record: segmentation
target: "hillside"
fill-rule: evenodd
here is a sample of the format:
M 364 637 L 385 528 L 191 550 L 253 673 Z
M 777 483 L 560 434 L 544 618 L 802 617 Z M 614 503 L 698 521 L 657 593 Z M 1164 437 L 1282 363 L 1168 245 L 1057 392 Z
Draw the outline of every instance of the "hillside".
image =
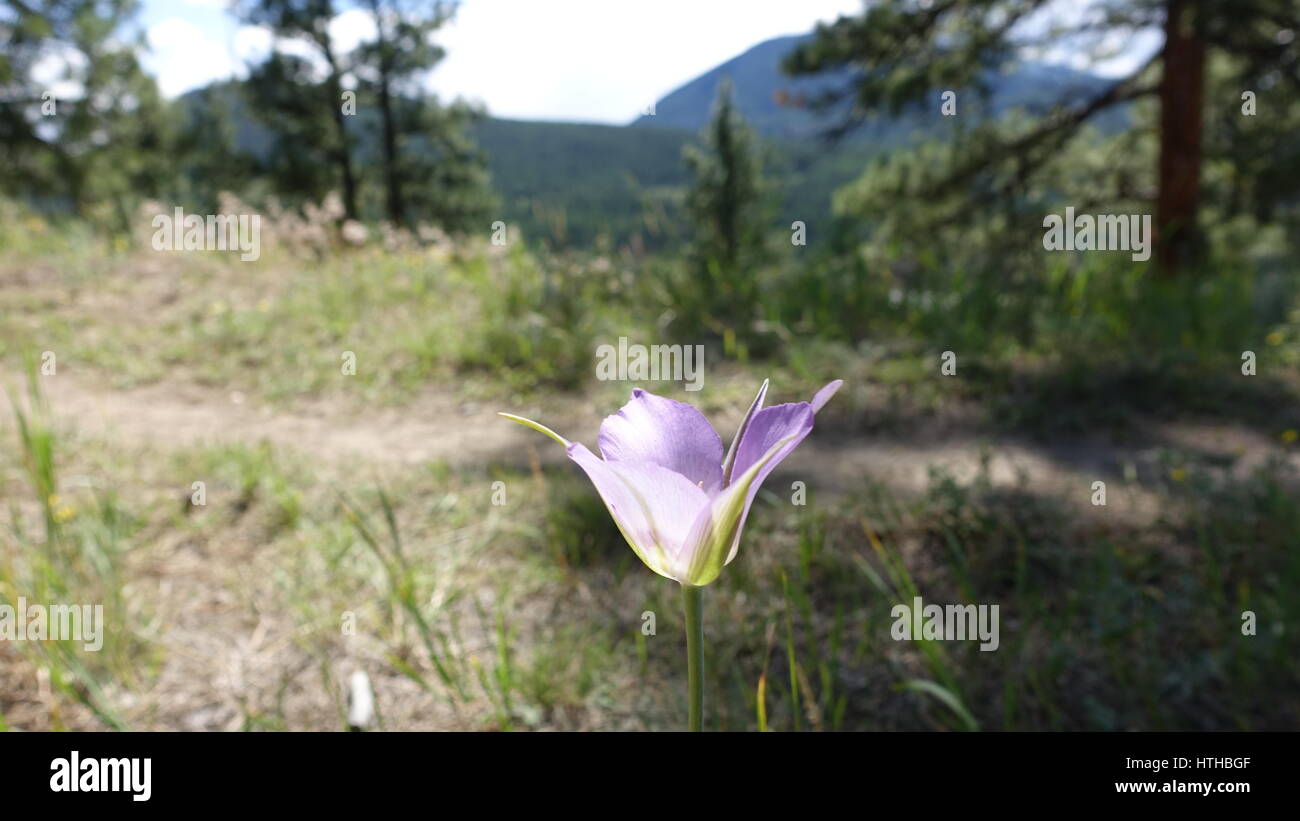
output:
M 632 242 L 647 248 L 670 247 L 681 240 L 681 220 L 673 219 L 688 181 L 681 151 L 706 125 L 720 83 L 725 76 L 732 79 L 739 112 L 767 142 L 768 166 L 779 174 L 777 224 L 786 226 L 796 218 L 812 226 L 829 224 L 831 195 L 837 188 L 858 176 L 875 154 L 915 139 L 940 135 L 952 123 L 930 111 L 906 111 L 895 117 L 866 123 L 835 145 L 820 137 L 832 120 L 779 100 L 805 98 L 852 81 L 848 71 L 811 78 L 788 78 L 780 72 L 780 61 L 808 35 L 767 40 L 671 92 L 656 103 L 654 114 L 641 117 L 628 126 L 485 119 L 474 125 L 473 136 L 487 156 L 493 185 L 500 196 L 501 218 L 521 227 L 526 237 L 558 247 L 589 247 L 604 238 L 616 245 Z M 990 110 L 995 113 L 1018 106 L 1037 107 L 1067 92 L 1092 93 L 1106 81 L 1058 66 L 1022 63 L 1007 73 L 990 72 L 985 80 L 990 92 Z M 198 105 L 214 92 L 224 96 L 237 125 L 239 149 L 256 157 L 262 153 L 270 134 L 247 114 L 235 83 L 186 94 L 187 104 Z M 374 162 L 375 112 L 362 108 L 352 122 L 360 163 Z M 809 240 L 816 245 L 831 232 L 813 228 Z M 1122 110 L 1100 125 L 1107 128 L 1123 123 Z
M 788 77 L 779 68 L 784 57 L 813 35 L 808 34 L 781 37 L 765 41 L 683 85 L 655 103 L 654 113 L 637 118 L 631 125 L 681 129 L 697 132 L 707 123 L 720 84 L 725 77 L 732 82 L 738 110 L 757 132 L 772 139 L 798 140 L 815 138 L 846 112 L 846 107 L 816 115 L 801 103 L 827 91 L 851 85 L 854 74 L 848 69 L 811 77 Z M 1015 107 L 1038 108 L 1065 95 L 1092 95 L 1107 84 L 1105 79 L 1060 66 L 1026 62 L 1009 66 L 1003 71 L 987 71 L 982 79 L 989 93 L 990 110 L 994 115 Z M 914 136 L 936 134 L 944 125 L 931 110 L 913 110 L 892 118 L 868 122 L 850 134 L 848 140 L 890 145 Z
M 683 148 L 694 136 L 686 131 L 651 128 L 633 129 L 608 125 L 520 121 L 489 118 L 473 127 L 474 138 L 487 155 L 494 187 L 500 196 L 504 217 L 521 225 L 526 236 L 562 245 L 589 246 L 603 233 L 620 242 L 639 232 L 649 234 L 643 239 L 651 245 L 670 243 L 673 238 L 664 231 L 647 230 L 644 212 L 673 207 L 673 199 L 686 183 L 686 170 L 682 158 Z

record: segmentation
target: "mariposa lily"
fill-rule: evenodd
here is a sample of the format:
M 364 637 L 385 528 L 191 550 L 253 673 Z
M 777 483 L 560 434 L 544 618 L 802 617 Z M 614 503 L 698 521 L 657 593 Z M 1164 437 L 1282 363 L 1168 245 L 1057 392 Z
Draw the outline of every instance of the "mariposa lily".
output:
M 720 437 L 700 411 L 690 405 L 634 388 L 628 404 L 601 424 L 598 441 L 602 459 L 581 443 L 571 442 L 540 423 L 510 414 L 501 415 L 554 438 L 588 475 L 632 550 L 651 570 L 682 583 L 686 606 L 692 693 L 691 727 L 698 730 L 698 670 L 700 650 L 699 588 L 713 582 L 737 554 L 744 523 L 762 482 L 811 431 L 815 415 L 843 384 L 839 379 L 820 389 L 810 401 L 763 407 L 769 382 L 762 384 L 725 456 Z
M 744 522 L 762 482 L 812 430 L 814 415 L 843 384 L 839 379 L 819 390 L 811 401 L 762 407 L 769 383 L 764 381 L 724 458 L 721 439 L 702 413 L 690 405 L 634 388 L 631 400 L 616 414 L 604 419 L 598 438 L 601 459 L 579 442 L 570 442 L 538 422 L 507 414 L 500 414 L 554 438 L 588 475 L 632 550 L 654 572 L 688 585 L 703 586 L 713 582 L 736 555 Z

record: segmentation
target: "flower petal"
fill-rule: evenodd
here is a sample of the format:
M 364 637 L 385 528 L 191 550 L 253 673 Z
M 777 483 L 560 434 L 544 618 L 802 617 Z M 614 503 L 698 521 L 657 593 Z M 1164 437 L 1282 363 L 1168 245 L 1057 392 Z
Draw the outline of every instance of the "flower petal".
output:
M 783 425 L 797 425 L 799 421 L 797 412 L 786 410 L 780 416 L 774 415 L 764 416 L 763 424 L 769 429 L 756 435 L 762 438 L 737 447 L 737 465 L 732 469 L 743 471 L 755 460 L 766 454 L 769 444 L 784 435 Z M 770 460 L 756 479 L 747 496 L 737 531 L 724 565 L 732 562 L 738 550 L 740 535 L 755 497 L 764 480 L 807 434 L 806 430 L 794 443 Z M 833 380 L 817 392 L 809 405 L 815 415 L 835 394 L 843 384 L 843 380 Z M 796 408 L 806 403 L 798 403 L 794 405 L 773 406 L 762 413 L 782 408 Z M 750 424 L 741 433 L 746 435 L 754 423 L 750 420 Z
M 709 506 L 709 497 L 686 477 L 653 463 L 645 462 L 618 462 L 602 460 L 580 443 L 571 443 L 567 449 L 568 454 L 588 475 L 630 547 L 648 567 L 661 575 L 673 578 L 673 557 L 679 554 L 699 514 Z
M 805 401 L 768 407 L 756 413 L 747 429 L 744 437 L 738 446 L 734 469 L 737 474 L 742 474 L 764 457 L 776 442 L 794 433 L 801 433 L 800 440 L 813 428 L 813 407 Z M 776 464 L 769 463 L 765 476 Z
M 843 384 L 843 380 L 834 380 L 823 387 L 816 393 L 811 402 L 812 408 L 814 413 L 820 412 L 822 408 L 835 394 Z
M 813 419 L 811 406 L 807 403 L 770 407 L 755 415 L 745 442 L 768 442 L 767 432 L 783 430 L 785 435 L 771 441 L 767 451 L 756 459 L 748 461 L 748 467 L 701 512 L 685 542 L 687 552 L 674 557 L 678 573 L 685 583 L 702 586 L 715 580 L 722 568 L 734 558 L 744 523 L 753 500 L 763 480 L 811 431 Z M 746 444 L 742 443 L 737 463 L 745 456 Z
M 606 461 L 625 463 L 632 462 L 653 463 L 683 476 L 710 496 L 716 494 L 722 487 L 722 444 L 719 436 L 700 411 L 687 404 L 655 395 L 638 388 L 633 390 L 632 398 L 617 414 L 607 417 L 600 427 L 599 447 Z
M 723 463 L 723 482 L 725 486 L 730 483 L 738 446 L 753 416 L 757 411 L 761 410 L 769 384 L 769 380 L 765 379 L 739 427 Z
M 740 519 L 740 524 L 724 564 L 729 564 L 737 553 L 740 535 L 753 502 L 764 480 L 797 446 L 812 430 L 814 414 L 810 403 L 794 403 L 769 407 L 759 412 L 751 423 L 745 439 L 739 446 L 735 470 L 739 472 L 746 471 L 762 460 L 763 466 L 748 489 Z M 793 435 L 793 439 L 774 454 L 771 453 L 776 444 Z

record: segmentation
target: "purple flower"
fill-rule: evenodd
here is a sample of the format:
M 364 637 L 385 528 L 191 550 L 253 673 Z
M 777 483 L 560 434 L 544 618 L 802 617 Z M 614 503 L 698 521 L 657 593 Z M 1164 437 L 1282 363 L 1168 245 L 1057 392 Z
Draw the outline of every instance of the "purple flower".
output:
M 634 388 L 631 400 L 617 414 L 607 417 L 601 425 L 598 442 L 603 459 L 580 443 L 571 443 L 539 423 L 508 414 L 499 414 L 546 434 L 565 446 L 568 454 L 587 473 L 624 537 L 640 559 L 655 572 L 690 586 L 709 585 L 735 556 L 747 514 L 764 479 L 785 459 L 812 430 L 814 415 L 843 384 L 837 379 L 819 390 L 811 401 L 762 407 L 769 382 L 765 380 L 724 458 L 721 439 L 701 412 L 690 405 Z

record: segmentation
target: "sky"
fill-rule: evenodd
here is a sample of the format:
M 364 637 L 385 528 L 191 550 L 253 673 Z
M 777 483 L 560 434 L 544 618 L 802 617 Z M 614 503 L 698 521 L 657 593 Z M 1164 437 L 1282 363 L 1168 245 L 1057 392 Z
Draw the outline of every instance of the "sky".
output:
M 652 103 L 693 78 L 767 39 L 809 31 L 818 22 L 861 11 L 861 0 L 464 0 L 455 19 L 438 33 L 437 41 L 449 54 L 429 77 L 429 88 L 445 99 L 462 98 L 483 104 L 493 116 L 534 120 L 559 120 L 621 124 L 631 121 Z M 243 75 L 246 64 L 267 54 L 272 38 L 268 31 L 239 24 L 226 9 L 230 0 L 144 0 L 139 23 L 149 47 L 144 66 L 157 77 L 162 93 L 170 98 L 218 79 Z M 342 0 L 330 30 L 341 52 L 374 35 L 367 14 Z M 1113 44 L 1119 55 L 1092 69 L 1106 75 L 1125 72 L 1160 42 L 1146 33 Z M 1041 59 L 1084 67 L 1081 53 L 1041 54 Z M 1062 15 L 1075 16 L 1088 7 L 1077 0 L 1056 0 Z
M 430 89 L 447 99 L 459 97 L 482 103 L 495 117 L 625 123 L 668 92 L 767 38 L 810 31 L 816 22 L 860 11 L 861 0 L 518 0 L 463 0 L 455 19 L 440 31 L 436 40 L 449 54 L 430 76 Z M 267 32 L 238 24 L 226 10 L 227 0 L 145 0 L 139 20 L 150 49 L 144 66 L 157 77 L 163 94 L 172 97 L 215 80 L 242 74 L 245 63 L 264 54 L 272 40 Z M 341 3 L 343 10 L 330 29 L 342 50 L 365 39 L 373 30 L 365 13 Z

